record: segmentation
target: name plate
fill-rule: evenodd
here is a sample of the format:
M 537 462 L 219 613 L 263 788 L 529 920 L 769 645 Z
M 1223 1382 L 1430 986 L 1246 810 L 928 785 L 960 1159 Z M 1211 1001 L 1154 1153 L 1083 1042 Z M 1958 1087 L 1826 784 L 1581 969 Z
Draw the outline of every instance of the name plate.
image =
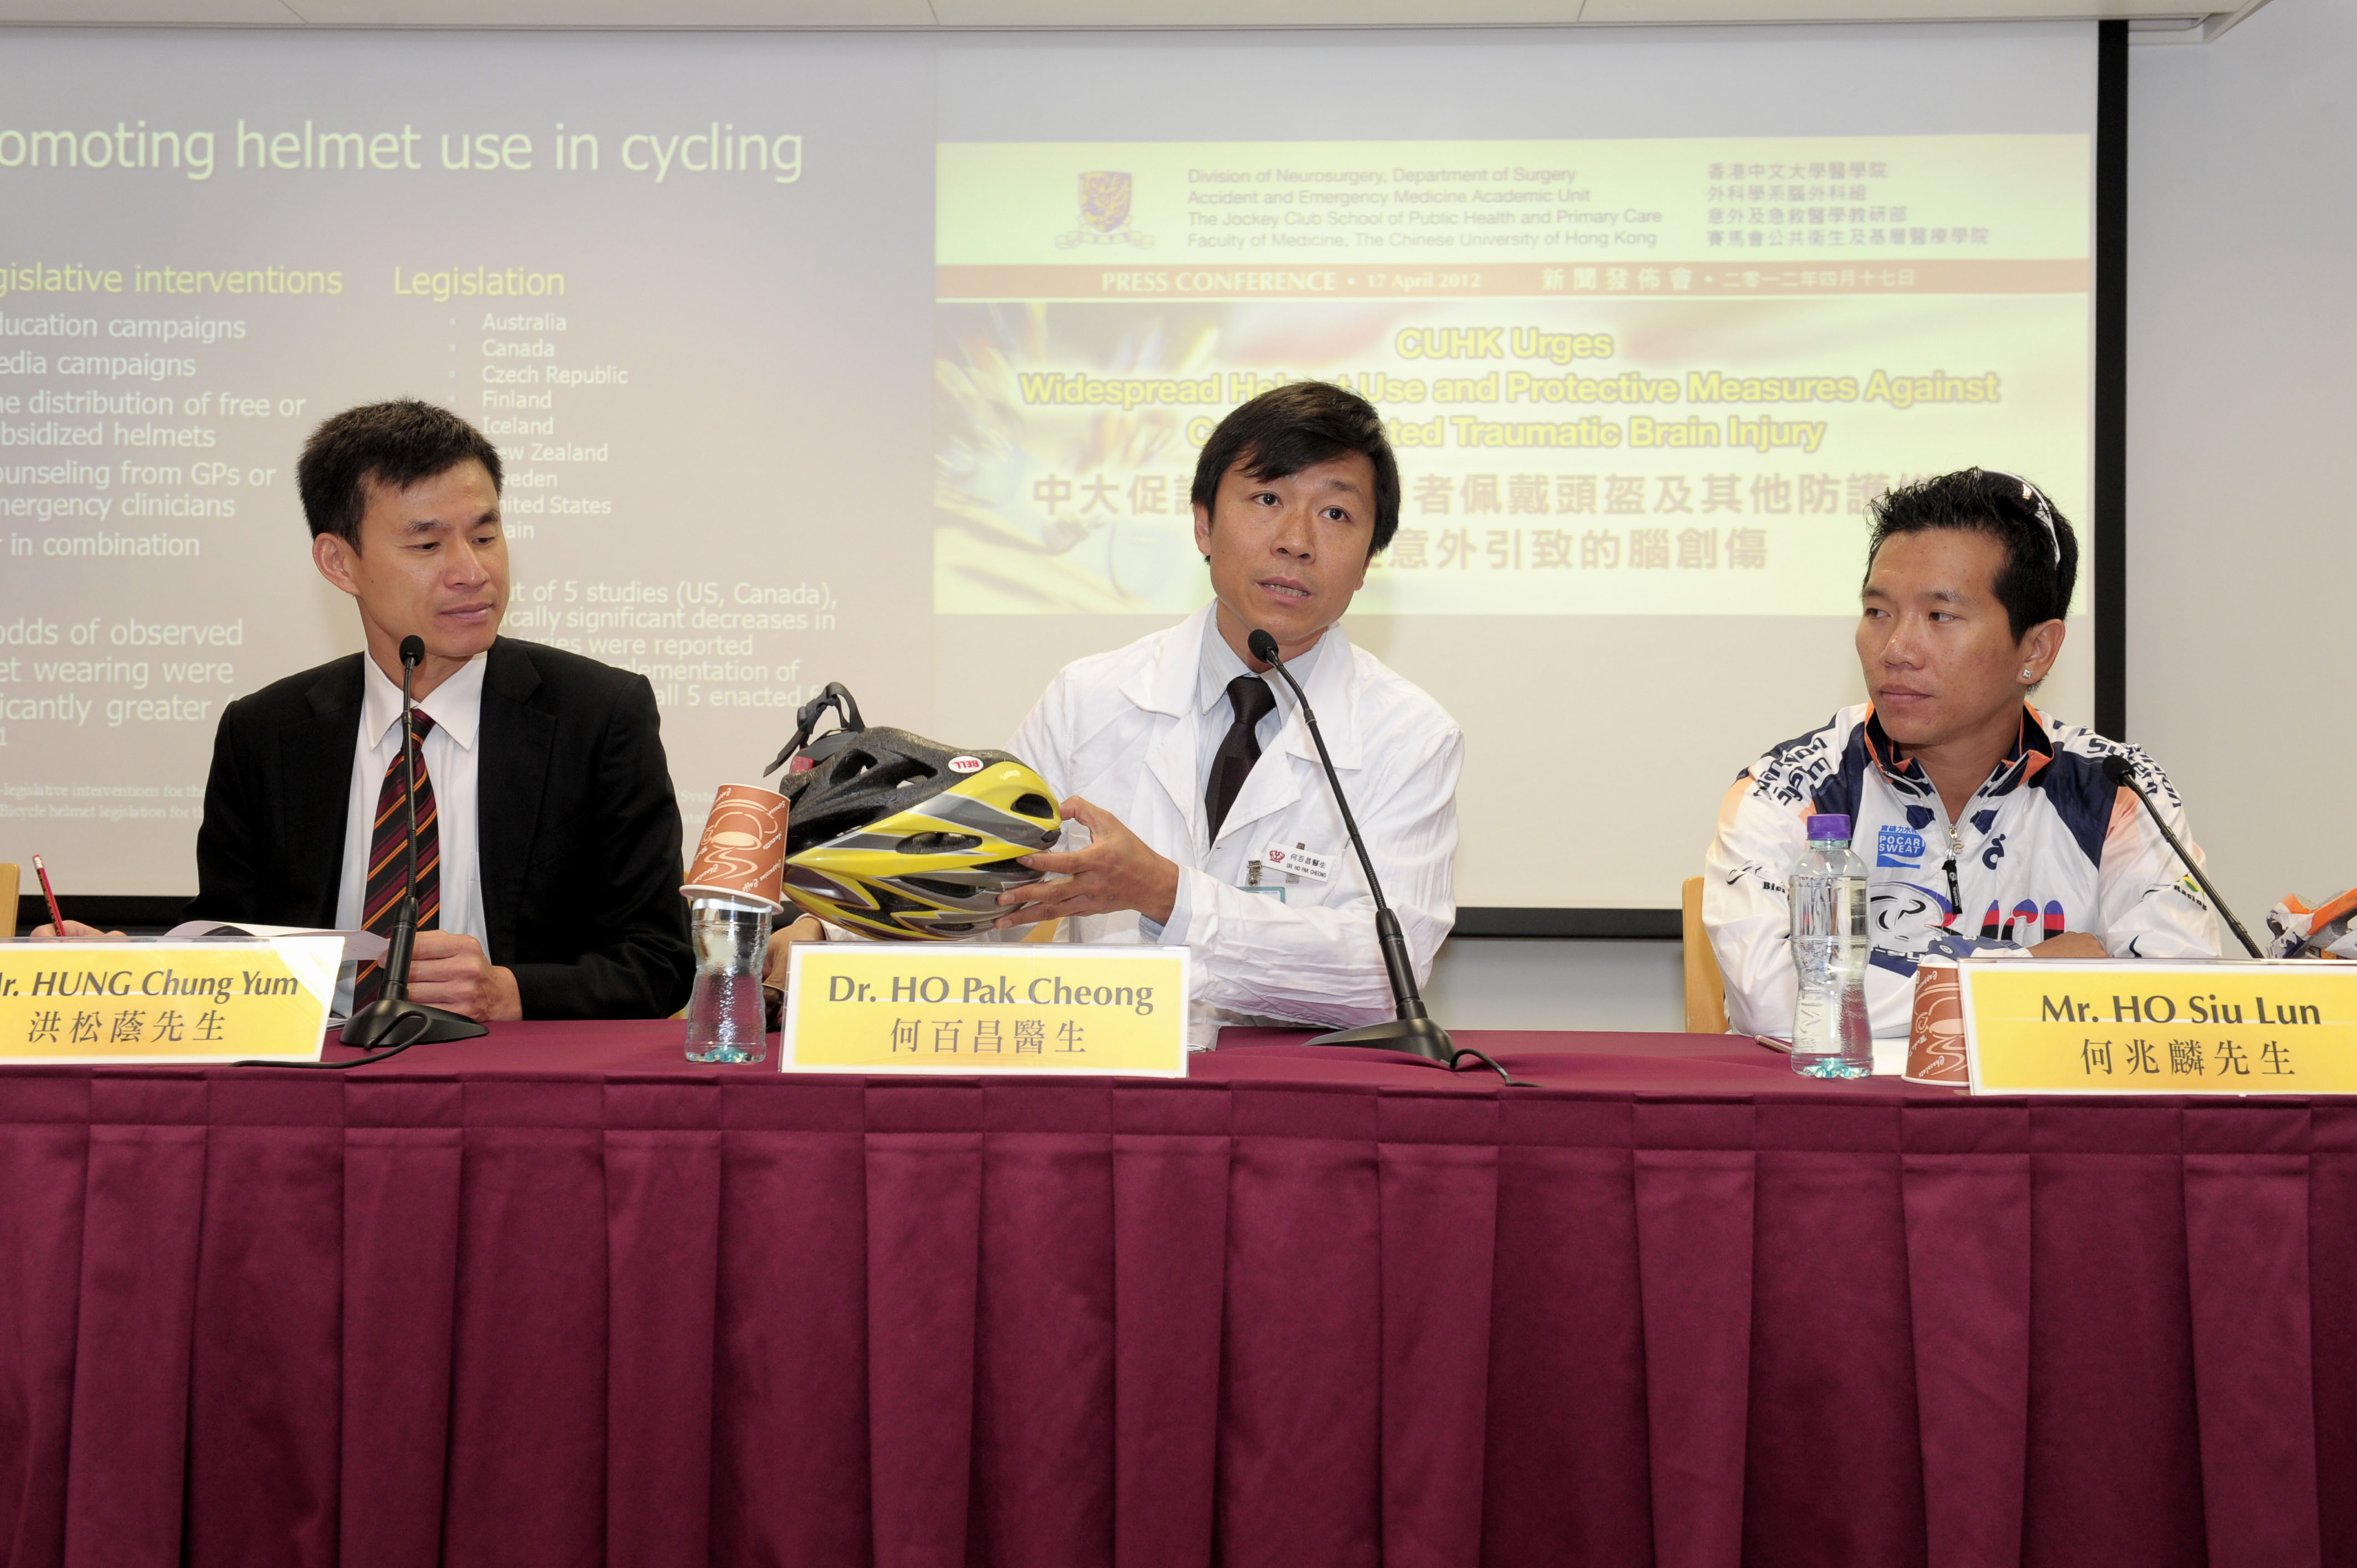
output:
M 248 1059 L 318 1060 L 344 944 L 339 935 L 251 941 L 19 941 L 0 943 L 0 1065 L 206 1064 Z
M 788 998 L 779 1056 L 781 1071 L 947 1074 L 997 1073 L 1184 1077 L 1190 950 L 1132 945 L 805 943 L 791 949 Z
M 1958 964 L 1969 1081 L 1973 1092 L 1996 1094 L 2357 1094 L 2357 965 L 2309 961 L 2171 963 L 2164 961 L 1966 961 Z

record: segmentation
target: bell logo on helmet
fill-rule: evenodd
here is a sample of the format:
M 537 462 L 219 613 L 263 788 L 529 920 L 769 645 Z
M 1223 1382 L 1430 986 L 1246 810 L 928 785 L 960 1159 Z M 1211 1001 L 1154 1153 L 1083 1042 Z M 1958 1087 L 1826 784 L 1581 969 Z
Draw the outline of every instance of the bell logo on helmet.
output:
M 946 765 L 952 772 L 963 775 L 971 774 L 980 771 L 985 765 L 981 758 L 968 755 L 961 755 L 951 757 Z

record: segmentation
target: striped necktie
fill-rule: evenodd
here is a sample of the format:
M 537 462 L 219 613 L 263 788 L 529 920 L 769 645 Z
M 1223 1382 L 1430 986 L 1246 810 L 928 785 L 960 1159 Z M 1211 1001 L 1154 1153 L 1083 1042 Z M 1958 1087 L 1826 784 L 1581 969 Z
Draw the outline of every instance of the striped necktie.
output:
M 363 929 L 390 939 L 407 883 L 407 814 L 402 785 L 404 754 L 397 751 L 384 775 L 375 812 L 363 902 Z M 413 709 L 416 791 L 418 930 L 437 928 L 440 898 L 437 809 L 425 755 L 425 742 L 436 721 L 421 709 Z M 382 966 L 371 961 L 361 965 L 356 975 L 352 1005 L 357 1009 L 377 1000 L 386 977 Z

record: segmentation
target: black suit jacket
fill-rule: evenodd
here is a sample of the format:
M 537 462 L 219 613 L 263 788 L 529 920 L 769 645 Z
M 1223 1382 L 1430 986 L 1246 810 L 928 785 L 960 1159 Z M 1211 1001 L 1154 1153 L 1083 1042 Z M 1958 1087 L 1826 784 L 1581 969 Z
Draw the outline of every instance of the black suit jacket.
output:
M 478 744 L 479 872 L 490 961 L 513 972 L 526 1018 L 666 1016 L 685 1004 L 694 974 L 682 881 L 682 824 L 660 736 L 655 698 L 646 679 L 569 652 L 500 638 L 488 653 Z M 324 928 L 334 925 L 363 689 L 362 655 L 355 654 L 287 678 L 230 703 L 221 717 L 198 843 L 199 891 L 185 918 Z

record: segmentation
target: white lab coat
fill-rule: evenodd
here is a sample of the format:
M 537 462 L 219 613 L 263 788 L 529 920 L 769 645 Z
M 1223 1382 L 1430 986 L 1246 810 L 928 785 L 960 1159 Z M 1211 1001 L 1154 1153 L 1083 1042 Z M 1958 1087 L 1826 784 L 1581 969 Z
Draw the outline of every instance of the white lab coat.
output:
M 1192 1039 L 1208 1046 L 1222 1025 L 1285 1021 L 1342 1028 L 1392 1017 L 1392 999 L 1374 930 L 1374 908 L 1300 713 L 1295 707 L 1246 779 L 1214 842 L 1208 843 L 1197 693 L 1209 606 L 1178 626 L 1064 668 L 1021 726 L 1010 750 L 1040 772 L 1062 800 L 1076 794 L 1112 814 L 1180 868 L 1182 889 L 1170 923 L 1157 940 L 1134 911 L 1065 921 L 1059 940 L 1184 943 L 1195 955 Z M 1306 691 L 1421 981 L 1455 919 L 1451 865 L 1458 836 L 1454 796 L 1463 754 L 1460 729 L 1431 698 L 1334 629 L 1321 645 Z M 1270 847 L 1305 846 L 1331 867 L 1327 881 L 1287 876 L 1265 864 Z M 1284 898 L 1243 890 L 1254 860 L 1263 861 L 1262 886 L 1283 886 Z

